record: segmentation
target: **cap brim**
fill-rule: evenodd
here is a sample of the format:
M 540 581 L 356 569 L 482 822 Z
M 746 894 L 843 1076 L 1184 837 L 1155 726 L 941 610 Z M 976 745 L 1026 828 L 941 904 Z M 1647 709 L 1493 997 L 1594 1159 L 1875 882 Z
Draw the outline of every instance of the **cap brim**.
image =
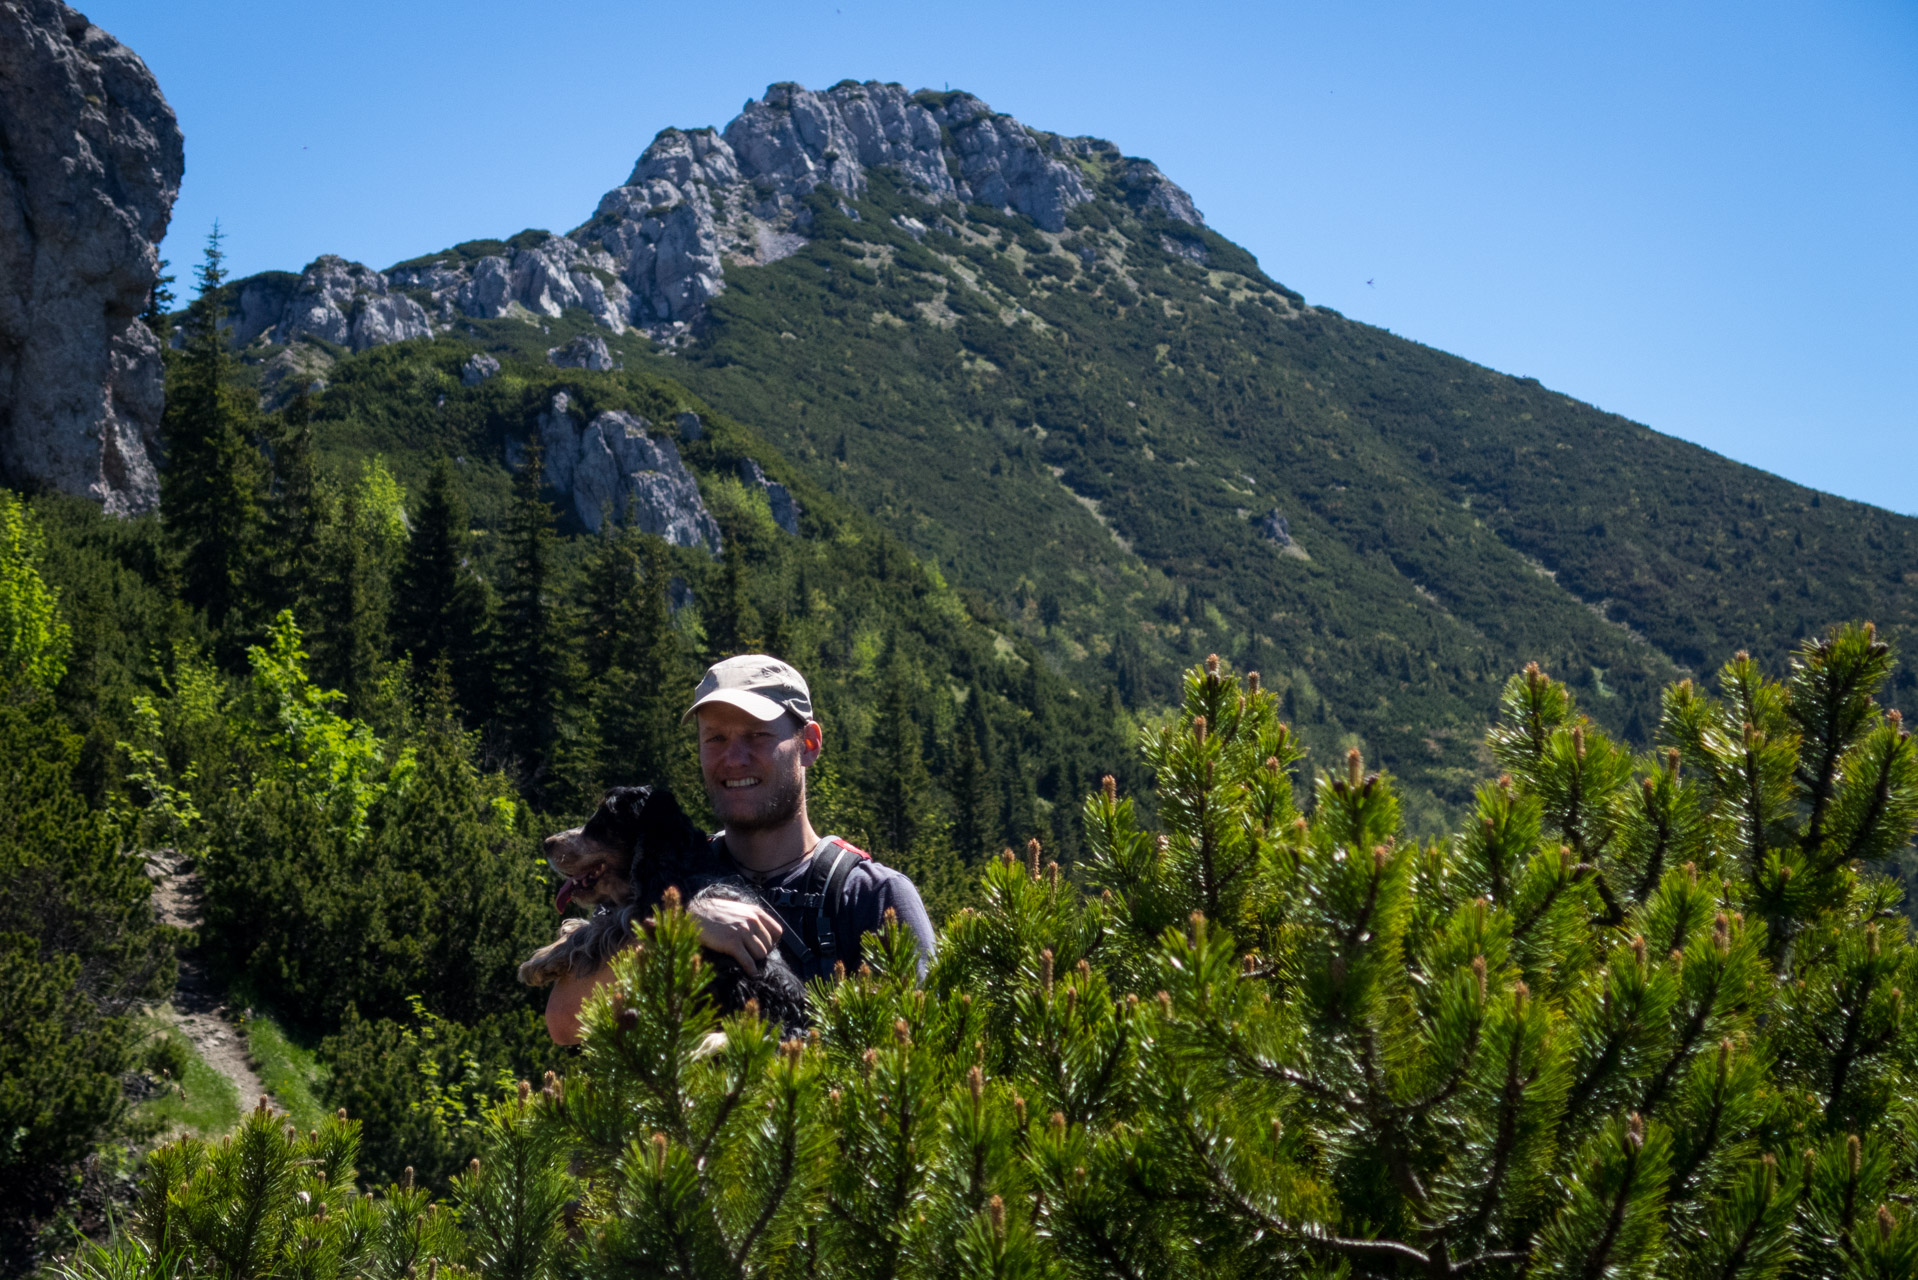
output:
M 787 707 L 761 695 L 744 690 L 722 689 L 710 693 L 696 701 L 682 718 L 682 724 L 692 718 L 700 709 L 720 702 L 735 707 L 760 720 L 769 723 L 779 719 L 788 713 Z

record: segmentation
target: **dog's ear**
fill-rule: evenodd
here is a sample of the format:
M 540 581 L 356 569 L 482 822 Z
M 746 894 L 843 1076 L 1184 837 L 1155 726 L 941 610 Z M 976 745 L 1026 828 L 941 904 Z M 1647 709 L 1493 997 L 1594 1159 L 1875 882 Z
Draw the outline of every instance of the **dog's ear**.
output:
M 583 834 L 589 839 L 614 846 L 631 847 L 635 842 L 643 815 L 654 788 L 642 786 L 638 787 L 616 787 L 607 791 L 595 812 L 584 825 Z
M 640 838 L 647 852 L 657 854 L 681 850 L 703 841 L 703 835 L 686 815 L 670 788 L 662 784 L 654 786 L 641 821 Z

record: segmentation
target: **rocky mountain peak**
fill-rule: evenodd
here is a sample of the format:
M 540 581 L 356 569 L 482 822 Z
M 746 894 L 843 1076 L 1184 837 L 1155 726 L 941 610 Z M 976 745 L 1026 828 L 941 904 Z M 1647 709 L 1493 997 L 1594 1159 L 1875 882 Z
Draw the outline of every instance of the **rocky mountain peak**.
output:
M 1034 131 L 967 92 L 908 91 L 896 83 L 845 81 L 821 92 L 788 81 L 772 85 L 723 129 L 667 127 L 642 152 L 625 183 L 604 194 L 592 218 L 566 236 L 526 233 L 491 254 L 443 253 L 401 264 L 374 282 L 366 268 L 346 263 L 358 306 L 383 297 L 387 286 L 431 301 L 426 309 L 442 325 L 458 318 L 556 317 L 580 307 L 616 334 L 633 324 L 668 342 L 700 323 L 711 299 L 724 289 L 727 265 L 764 265 L 788 256 L 807 242 L 811 216 L 804 199 L 823 187 L 850 201 L 866 195 L 873 172 L 883 170 L 932 209 L 981 204 L 1026 217 L 1046 232 L 1062 232 L 1072 208 L 1096 198 L 1089 172 L 1112 170 L 1133 202 L 1196 228 L 1204 223 L 1189 197 L 1147 160 L 1121 160 L 1111 143 Z M 326 259 L 308 268 L 297 291 L 283 278 L 239 326 L 243 339 L 322 331 L 290 313 L 297 293 L 347 296 L 309 280 Z M 418 322 L 397 294 L 372 332 L 414 336 Z M 322 327 L 339 330 L 330 314 Z

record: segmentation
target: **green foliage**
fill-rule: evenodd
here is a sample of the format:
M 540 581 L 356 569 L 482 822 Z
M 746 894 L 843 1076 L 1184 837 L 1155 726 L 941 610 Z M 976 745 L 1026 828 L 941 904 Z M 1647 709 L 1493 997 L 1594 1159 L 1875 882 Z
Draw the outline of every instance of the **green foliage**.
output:
M 113 1132 L 125 1113 L 119 1076 L 133 1064 L 139 1034 L 133 1018 L 141 1003 L 170 990 L 174 977 L 173 934 L 153 918 L 143 860 L 123 853 L 111 818 L 89 808 L 72 784 L 80 743 L 49 710 L 45 697 L 30 702 L 0 697 L 0 882 L 8 887 L 0 902 L 0 1094 L 0 1178 L 21 1191 L 7 1206 L 5 1226 L 40 1207 L 57 1172 Z
M 1724 704 L 1675 688 L 1666 729 L 1680 754 L 1723 739 L 1745 778 L 1776 778 L 1778 798 L 1679 776 L 1667 756 L 1632 760 L 1536 668 L 1510 682 L 1488 745 L 1511 772 L 1481 789 L 1473 819 L 1450 841 L 1407 840 L 1391 777 L 1367 771 L 1358 752 L 1318 779 L 1309 816 L 1294 809 L 1287 768 L 1296 751 L 1272 693 L 1213 662 L 1187 673 L 1179 712 L 1140 736 L 1161 778 L 1163 841 L 1138 828 L 1133 801 L 1107 785 L 1086 801 L 1088 896 L 1030 854 L 988 864 L 975 907 L 957 913 L 922 984 L 910 935 L 894 924 L 868 948 L 869 965 L 814 986 L 816 1031 L 788 1042 L 753 1010 L 716 1020 L 693 923 L 671 902 L 585 1007 L 577 1068 L 484 1114 L 479 1166 L 455 1185 L 468 1235 L 440 1256 L 488 1274 L 931 1276 L 1376 1275 L 1823 1277 L 1899 1275 L 1917 1255 L 1918 1038 L 1901 1005 L 1915 956 L 1890 882 L 1856 867 L 1826 867 L 1780 901 L 1772 891 L 1782 847 L 1808 859 L 1827 844 L 1853 779 L 1883 779 L 1882 811 L 1911 838 L 1918 779 L 1885 764 L 1887 718 L 1854 681 L 1881 682 L 1888 657 L 1862 628 L 1804 646 L 1786 683 L 1768 686 L 1742 659 L 1723 672 Z M 1692 734 L 1732 704 L 1805 727 L 1776 770 L 1762 758 L 1771 731 Z M 1688 843 L 1659 852 L 1656 833 L 1685 787 Z M 573 1236 L 558 1225 L 568 1196 L 579 1201 Z
M 23 700 L 52 691 L 64 674 L 71 643 L 70 631 L 58 612 L 58 591 L 48 587 L 39 570 L 46 539 L 23 502 L 0 491 L 0 696 Z

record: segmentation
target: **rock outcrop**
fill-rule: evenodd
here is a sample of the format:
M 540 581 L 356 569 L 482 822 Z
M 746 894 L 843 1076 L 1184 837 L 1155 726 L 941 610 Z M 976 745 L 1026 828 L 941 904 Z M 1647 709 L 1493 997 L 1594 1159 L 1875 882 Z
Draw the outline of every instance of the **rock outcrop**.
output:
M 485 353 L 475 353 L 464 362 L 461 371 L 461 380 L 463 385 L 469 387 L 476 386 L 500 372 L 500 362 L 492 356 Z
M 738 469 L 741 480 L 748 485 L 760 489 L 767 497 L 773 520 L 782 531 L 795 536 L 799 533 L 799 506 L 786 486 L 767 477 L 758 462 L 750 457 L 740 461 Z
M 558 367 L 587 369 L 597 371 L 611 371 L 616 365 L 605 338 L 589 334 L 581 334 L 561 346 L 547 349 L 548 362 Z
M 158 278 L 158 253 L 183 171 L 183 140 L 173 113 L 140 57 L 58 0 L 9 0 L 0 6 L 0 470 L 12 484 L 40 485 L 91 498 L 115 514 L 139 513 L 158 504 L 155 459 L 164 390 L 159 342 L 138 319 Z
M 647 420 L 622 411 L 604 410 L 583 425 L 565 392 L 558 392 L 539 420 L 545 480 L 550 487 L 570 498 L 576 516 L 586 528 L 596 532 L 609 512 L 615 520 L 625 518 L 629 509 L 632 524 L 677 546 L 703 546 L 716 555 L 721 547 L 720 529 L 701 499 L 696 483 L 671 440 L 649 434 Z
M 386 275 L 334 255 L 322 255 L 297 276 L 286 273 L 270 273 L 249 278 L 239 286 L 231 309 L 234 341 L 244 347 L 263 335 L 271 342 L 289 344 L 307 335 L 359 352 L 373 346 L 432 336 L 433 326 L 425 310 L 413 298 L 393 291 Z

